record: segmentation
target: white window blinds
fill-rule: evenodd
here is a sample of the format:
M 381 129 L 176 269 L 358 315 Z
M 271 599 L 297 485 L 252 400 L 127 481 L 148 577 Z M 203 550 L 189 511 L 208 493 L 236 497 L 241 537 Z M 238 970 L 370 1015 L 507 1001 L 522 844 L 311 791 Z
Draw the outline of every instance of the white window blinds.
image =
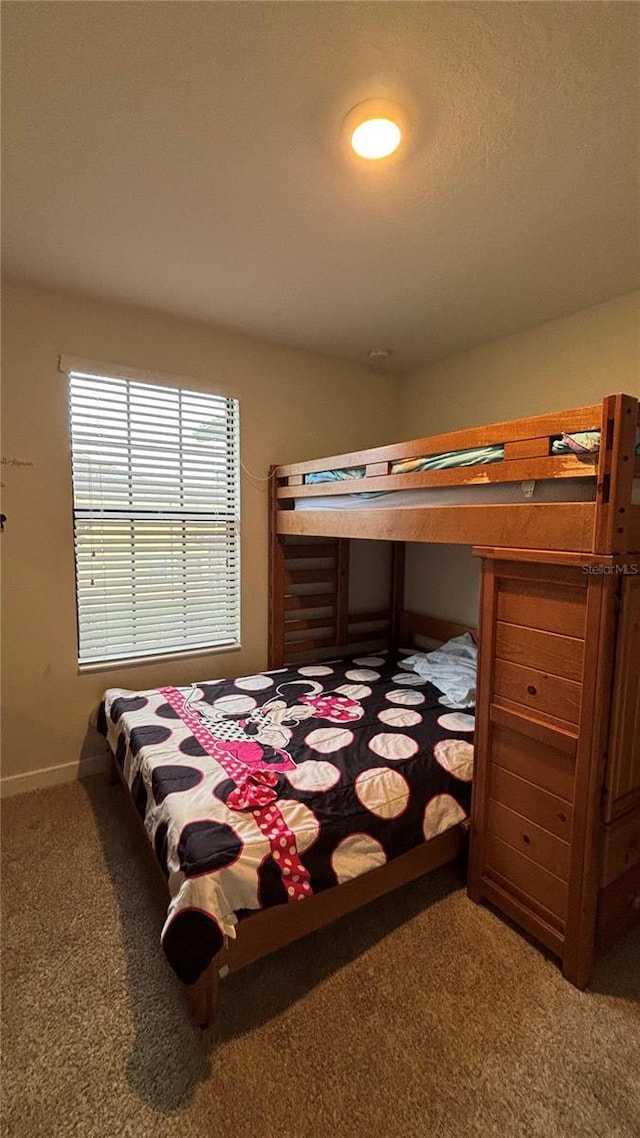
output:
M 239 473 L 238 402 L 231 398 L 78 371 L 69 371 L 79 656 L 80 663 L 93 663 L 237 644 L 239 640 Z

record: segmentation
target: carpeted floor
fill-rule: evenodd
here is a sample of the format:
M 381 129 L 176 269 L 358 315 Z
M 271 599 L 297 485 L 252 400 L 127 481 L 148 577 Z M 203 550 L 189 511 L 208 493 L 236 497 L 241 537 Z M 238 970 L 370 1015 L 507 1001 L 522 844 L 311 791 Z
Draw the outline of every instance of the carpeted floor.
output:
M 599 965 L 593 991 L 580 994 L 563 980 L 555 964 L 496 916 L 468 902 L 454 870 L 448 867 L 248 969 L 224 985 L 218 1022 L 211 1032 L 199 1033 L 186 1018 L 180 988 L 166 967 L 157 941 L 165 902 L 141 835 L 123 800 L 123 790 L 94 779 L 8 800 L 3 811 L 4 915 L 3 1135 L 7 1138 L 299 1138 L 489 1138 L 637 1138 L 640 1133 L 640 936 L 630 937 Z

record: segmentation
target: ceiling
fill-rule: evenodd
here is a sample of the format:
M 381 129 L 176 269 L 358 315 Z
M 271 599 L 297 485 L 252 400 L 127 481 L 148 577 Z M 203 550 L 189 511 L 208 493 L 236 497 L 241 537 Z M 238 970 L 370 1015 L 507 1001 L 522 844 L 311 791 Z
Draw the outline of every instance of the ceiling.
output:
M 40 282 L 198 319 L 338 356 L 364 360 L 369 348 L 392 348 L 392 370 L 400 371 L 630 291 L 640 283 L 639 221 L 640 99 L 639 5 L 632 3 L 544 3 L 320 2 L 208 3 L 175 0 L 167 3 L 13 2 L 3 4 L 3 218 L 5 270 Z M 400 101 L 412 121 L 406 144 L 393 159 L 371 164 L 348 156 L 339 128 L 347 111 L 360 100 L 383 97 Z

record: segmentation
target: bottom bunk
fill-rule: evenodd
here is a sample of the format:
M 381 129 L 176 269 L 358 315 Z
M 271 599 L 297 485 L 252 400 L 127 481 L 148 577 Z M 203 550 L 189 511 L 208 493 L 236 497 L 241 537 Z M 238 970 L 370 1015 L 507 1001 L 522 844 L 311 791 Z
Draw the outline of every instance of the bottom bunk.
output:
M 180 979 L 191 988 L 190 1005 L 200 1024 L 211 1016 L 219 971 L 233 971 L 459 855 L 470 809 L 474 718 L 469 706 L 473 698 L 475 650 L 469 635 L 460 648 L 460 666 L 448 662 L 439 688 L 421 653 L 391 651 L 287 668 L 236 679 L 140 692 L 111 689 L 105 696 L 101 719 L 119 777 L 127 786 L 169 887 L 170 905 L 161 940 L 168 959 Z

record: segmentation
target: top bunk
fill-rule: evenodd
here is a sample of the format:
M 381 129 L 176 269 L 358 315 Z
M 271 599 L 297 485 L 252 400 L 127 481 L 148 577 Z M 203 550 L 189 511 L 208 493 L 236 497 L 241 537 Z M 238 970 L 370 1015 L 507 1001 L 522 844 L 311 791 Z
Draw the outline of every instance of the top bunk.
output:
M 279 535 L 301 535 L 494 546 L 519 549 L 561 551 L 611 556 L 640 551 L 640 424 L 638 399 L 620 394 L 606 397 L 601 404 L 465 430 L 272 468 L 272 533 Z

